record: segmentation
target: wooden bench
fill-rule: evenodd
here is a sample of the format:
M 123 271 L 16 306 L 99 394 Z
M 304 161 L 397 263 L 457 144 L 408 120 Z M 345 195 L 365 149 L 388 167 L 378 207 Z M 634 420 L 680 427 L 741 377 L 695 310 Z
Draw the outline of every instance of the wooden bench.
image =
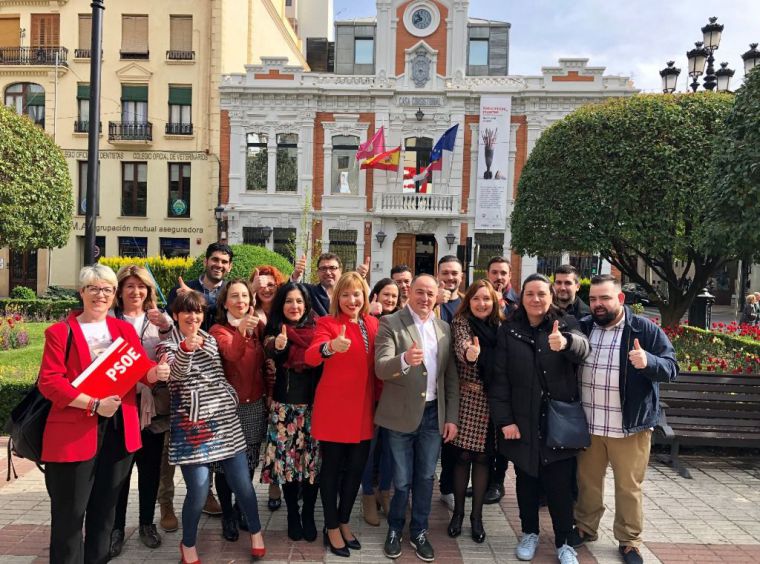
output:
M 670 445 L 670 455 L 659 455 L 658 459 L 670 465 L 682 476 L 691 479 L 691 473 L 681 465 L 679 458 L 680 445 L 760 448 L 760 374 L 750 375 L 720 375 L 708 373 L 681 373 L 675 382 L 660 385 L 661 416 L 655 431 L 655 442 Z

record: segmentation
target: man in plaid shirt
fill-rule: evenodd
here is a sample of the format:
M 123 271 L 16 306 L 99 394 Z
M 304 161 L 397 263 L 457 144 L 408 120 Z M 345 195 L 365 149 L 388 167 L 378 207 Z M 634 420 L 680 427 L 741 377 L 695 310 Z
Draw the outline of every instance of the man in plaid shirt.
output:
M 579 494 L 575 513 L 577 528 L 574 546 L 597 539 L 599 522 L 604 512 L 603 495 L 605 474 L 609 463 L 613 468 L 616 506 L 613 531 L 625 564 L 641 564 L 643 560 L 640 552 L 643 523 L 642 486 L 649 458 L 652 428 L 656 425 L 659 415 L 659 382 L 675 381 L 678 371 L 674 348 L 663 331 L 648 319 L 634 314 L 625 306 L 620 282 L 611 275 L 600 275 L 592 278 L 590 290 L 591 315 L 583 318 L 579 324 L 591 343 L 591 352 L 580 369 L 581 398 L 591 434 L 591 446 L 578 455 L 578 478 Z

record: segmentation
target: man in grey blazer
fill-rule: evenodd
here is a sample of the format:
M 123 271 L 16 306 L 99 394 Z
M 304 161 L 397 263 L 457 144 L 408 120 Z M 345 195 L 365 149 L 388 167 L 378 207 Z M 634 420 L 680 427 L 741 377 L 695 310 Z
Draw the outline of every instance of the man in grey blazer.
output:
M 448 442 L 456 436 L 459 410 L 459 384 L 448 324 L 437 318 L 433 312 L 438 292 L 438 283 L 431 275 L 419 275 L 413 280 L 407 305 L 397 313 L 382 317 L 375 342 L 375 374 L 385 382 L 374 421 L 385 428 L 394 462 L 394 495 L 391 501 L 388 518 L 389 528 L 383 553 L 393 560 L 401 555 L 401 533 L 403 529 L 410 487 L 412 491 L 412 509 L 410 527 L 411 543 L 420 559 L 434 561 L 434 551 L 427 538 L 428 518 L 430 512 L 435 470 L 442 441 Z

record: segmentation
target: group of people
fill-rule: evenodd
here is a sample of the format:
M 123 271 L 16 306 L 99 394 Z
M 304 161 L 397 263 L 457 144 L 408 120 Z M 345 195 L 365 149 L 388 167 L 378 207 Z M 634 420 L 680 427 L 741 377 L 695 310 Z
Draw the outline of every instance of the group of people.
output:
M 313 542 L 318 534 L 314 511 L 319 496 L 324 514 L 323 542 L 334 555 L 347 557 L 362 547 L 349 522 L 361 487 L 364 519 L 379 526 L 378 507 L 386 514 L 388 526 L 383 552 L 391 560 L 400 557 L 410 496 L 409 541 L 421 561 L 436 559 L 427 531 L 437 463 L 441 458 L 440 492 L 452 513 L 447 532 L 452 538 L 462 534 L 466 496 L 471 494 L 470 531 L 473 542 L 485 541 L 482 507 L 503 497 L 508 460 L 514 462 L 522 535 L 516 550 L 519 560 L 532 560 L 539 541 L 539 504 L 544 497 L 551 516 L 558 559 L 563 564 L 577 563 L 576 547 L 596 539 L 602 514 L 604 476 L 609 462 L 615 475 L 616 510 L 614 530 L 624 563 L 641 563 L 642 488 L 658 406 L 658 382 L 674 379 L 678 371 L 672 346 L 658 326 L 625 308 L 619 281 L 608 274 L 592 278 L 589 306 L 578 298 L 578 273 L 569 264 L 558 268 L 553 280 L 537 273 L 525 278 L 518 296 L 512 287 L 510 262 L 501 256 L 489 260 L 487 276 L 462 291 L 463 266 L 454 255 L 440 258 L 436 275 L 413 275 L 408 267 L 399 264 L 370 290 L 366 280 L 369 263 L 344 274 L 339 256 L 327 252 L 317 258 L 317 284 L 301 283 L 307 260 L 302 256 L 288 281 L 272 266 L 259 267 L 246 278 L 227 279 L 234 257 L 229 246 L 216 242 L 207 249 L 203 273 L 197 280 L 182 281 L 170 292 L 167 314 L 156 307 L 156 287 L 146 269 L 127 265 L 116 274 L 101 265 L 82 268 L 79 285 L 84 310 L 48 328 L 38 389 L 53 402 L 44 437 L 45 480 L 51 500 L 51 562 L 104 562 L 122 550 L 130 476 L 135 462 L 138 473 L 140 540 L 151 548 L 162 543 L 153 518 L 158 499 L 164 531 L 179 528 L 173 509 L 173 470 L 178 465 L 188 491 L 182 507 L 181 563 L 199 562 L 196 539 L 201 512 L 221 513 L 222 537 L 235 542 L 247 530 L 253 560 L 266 555 L 252 476 L 261 462 L 260 481 L 270 485 L 268 508 L 275 511 L 284 497 L 289 539 Z M 70 384 L 118 335 L 146 352 L 152 363 L 140 382 L 123 397 L 91 398 Z M 591 439 L 587 449 L 553 448 L 546 444 L 548 399 L 582 403 Z
M 745 303 L 740 318 L 740 324 L 760 325 L 760 292 L 746 294 Z

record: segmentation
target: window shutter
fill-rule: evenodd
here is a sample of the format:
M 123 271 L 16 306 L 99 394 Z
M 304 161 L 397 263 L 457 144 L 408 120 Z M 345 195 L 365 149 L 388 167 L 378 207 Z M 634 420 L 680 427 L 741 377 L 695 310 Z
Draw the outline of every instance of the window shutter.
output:
M 0 44 L 4 47 L 18 47 L 20 44 L 20 20 L 17 16 L 10 18 L 0 18 Z
M 79 49 L 91 49 L 91 15 L 83 14 L 79 14 L 79 37 L 78 41 Z
M 31 47 L 54 47 L 60 45 L 59 14 L 31 14 L 31 38 L 30 43 Z
M 122 101 L 147 102 L 148 100 L 148 85 L 122 85 Z
M 28 92 L 26 102 L 27 106 L 45 106 L 45 96 L 44 92 L 36 93 Z
M 90 100 L 90 87 L 89 83 L 81 83 L 77 85 L 77 99 L 86 100 Z
M 192 16 L 170 16 L 170 50 L 175 51 L 192 51 Z
M 122 51 L 126 53 L 148 53 L 148 16 L 130 16 L 124 15 L 122 18 Z
M 192 105 L 192 87 L 169 86 L 169 104 L 176 105 Z

